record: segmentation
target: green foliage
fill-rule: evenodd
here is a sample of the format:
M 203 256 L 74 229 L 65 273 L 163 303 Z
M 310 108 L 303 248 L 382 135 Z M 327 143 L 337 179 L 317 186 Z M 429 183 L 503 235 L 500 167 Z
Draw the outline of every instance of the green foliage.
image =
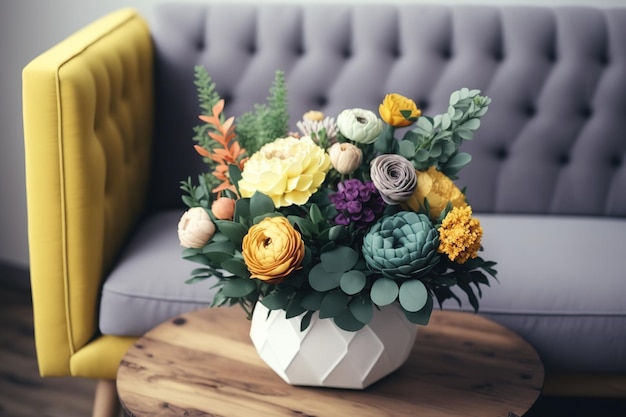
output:
M 211 115 L 213 106 L 221 99 L 216 90 L 216 86 L 205 67 L 197 64 L 194 68 L 194 83 L 196 87 L 199 107 L 202 115 Z M 210 150 L 214 143 L 208 136 L 211 126 L 205 123 L 194 126 L 193 130 L 194 134 L 193 139 L 197 144 Z
M 218 220 L 210 211 L 214 181 L 210 173 L 199 175 L 197 185 L 189 178 L 179 184 L 184 193 L 183 200 L 188 207 L 204 207 L 216 226 L 216 232 L 208 243 L 199 249 L 184 249 L 183 258 L 199 264 L 186 282 L 192 283 L 212 277 L 218 277 L 212 306 L 237 305 L 242 307 L 250 318 L 258 300 L 271 310 L 285 310 L 287 318 L 301 316 L 301 330 L 307 328 L 315 311 L 322 318 L 331 318 L 341 329 L 354 332 L 370 322 L 375 310 L 393 303 L 400 305 L 409 321 L 423 326 L 428 323 L 436 300 L 440 306 L 447 299 L 461 300 L 453 288 L 464 294 L 477 312 L 483 284 L 489 286 L 489 277 L 496 277 L 495 263 L 478 257 L 459 264 L 436 252 L 438 246 L 437 229 L 452 207 L 450 203 L 437 219 L 429 219 L 434 226 L 420 234 L 415 230 L 418 214 L 406 212 L 400 215 L 400 206 L 388 206 L 384 215 L 406 219 L 406 224 L 390 224 L 381 230 L 381 236 L 389 232 L 400 241 L 406 232 L 417 248 L 405 256 L 393 258 L 393 251 L 382 243 L 374 245 L 351 225 L 333 224 L 338 211 L 330 201 L 331 187 L 321 187 L 304 205 L 275 208 L 272 198 L 257 192 L 249 198 L 237 198 L 232 220 Z M 417 169 L 422 170 L 434 166 L 453 179 L 471 159 L 470 155 L 459 151 L 460 144 L 471 139 L 490 103 L 490 98 L 481 96 L 478 90 L 461 89 L 451 94 L 447 112 L 433 117 L 421 116 L 400 141 L 394 137 L 395 128 L 386 125 L 373 147 L 361 146 L 366 162 L 379 153 L 397 153 L 409 159 Z M 268 217 L 283 216 L 300 234 L 304 243 L 304 262 L 281 283 L 270 283 L 252 278 L 242 254 L 243 239 L 250 227 Z M 255 106 L 253 110 L 239 117 L 236 126 L 237 141 L 252 155 L 263 145 L 287 134 L 288 126 L 287 94 L 284 74 L 277 70 L 266 104 Z M 205 114 L 212 114 L 212 108 L 220 100 L 210 76 L 203 67 L 197 66 L 194 71 L 200 109 Z M 206 123 L 194 129 L 194 142 L 208 150 L 216 144 L 208 135 L 213 126 Z M 242 174 L 238 166 L 229 164 L 228 175 L 236 188 Z M 419 212 L 429 218 L 430 204 L 426 198 Z M 367 252 L 365 243 L 381 250 Z M 327 178 L 327 184 L 339 179 L 331 174 Z M 369 173 L 369 163 L 362 168 Z M 373 257 L 379 265 L 373 267 Z M 426 241 L 416 242 L 419 236 Z
M 267 100 L 267 104 L 257 104 L 253 111 L 245 113 L 239 117 L 236 132 L 240 143 L 247 151 L 250 156 L 260 149 L 263 145 L 276 139 L 287 135 L 289 127 L 289 114 L 287 104 L 287 93 L 285 77 L 283 71 L 276 71 L 274 80 L 272 86 L 269 91 L 270 95 Z
M 416 169 L 425 170 L 432 166 L 434 166 L 452 179 L 456 179 L 459 171 L 470 162 L 471 158 L 470 154 L 458 152 L 462 142 L 473 138 L 473 132 L 480 127 L 480 120 L 487 112 L 491 99 L 485 96 L 480 96 L 480 91 L 464 88 L 452 93 L 450 97 L 448 111 L 433 117 L 421 116 L 412 130 L 408 131 L 399 143 L 387 139 L 377 144 L 378 149 L 382 147 L 391 152 L 398 153 L 412 161 Z

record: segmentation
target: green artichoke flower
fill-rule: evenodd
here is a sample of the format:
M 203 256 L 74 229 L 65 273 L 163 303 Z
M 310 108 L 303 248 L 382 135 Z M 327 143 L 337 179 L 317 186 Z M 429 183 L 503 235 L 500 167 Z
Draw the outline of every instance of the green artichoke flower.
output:
M 439 262 L 437 251 L 439 240 L 438 234 L 429 218 L 425 215 L 407 211 L 402 211 L 392 215 L 381 218 L 372 226 L 364 238 L 362 252 L 369 268 L 382 273 L 385 277 L 396 280 L 401 280 L 411 278 L 417 278 L 426 274 Z

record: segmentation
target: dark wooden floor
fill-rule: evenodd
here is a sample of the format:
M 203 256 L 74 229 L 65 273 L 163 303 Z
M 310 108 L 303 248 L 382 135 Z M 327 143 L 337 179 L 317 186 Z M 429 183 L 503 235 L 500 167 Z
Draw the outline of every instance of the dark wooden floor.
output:
M 37 368 L 33 336 L 33 324 L 29 288 L 25 285 L 13 285 L 14 277 L 0 276 L 0 416 L 15 417 L 90 417 L 94 386 L 94 381 L 74 378 L 40 378 Z M 8 268 L 0 268 L 0 274 L 7 274 Z
M 91 415 L 94 381 L 67 377 L 57 378 L 41 378 L 38 373 L 34 345 L 32 311 L 26 272 L 0 265 L 0 417 L 87 417 Z M 542 397 L 524 417 L 626 417 L 626 399 L 594 399 Z

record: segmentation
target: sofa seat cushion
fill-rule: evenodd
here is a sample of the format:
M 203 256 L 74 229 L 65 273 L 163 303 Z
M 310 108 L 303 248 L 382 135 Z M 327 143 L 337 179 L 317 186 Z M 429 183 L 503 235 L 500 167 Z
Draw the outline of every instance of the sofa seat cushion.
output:
M 607 372 L 626 372 L 626 273 L 624 269 L 624 260 L 626 256 L 626 219 L 615 219 L 586 217 L 499 215 L 477 215 L 484 230 L 482 258 L 497 261 L 498 281 L 483 290 L 479 313 L 493 319 L 518 333 L 534 346 L 542 358 L 547 369 Z M 459 293 L 464 310 L 471 310 L 465 294 Z M 444 308 L 456 308 L 456 302 L 449 300 L 444 303 Z
M 129 336 L 139 336 L 162 322 L 182 313 L 208 306 L 215 292 L 212 287 L 215 282 L 211 279 L 192 284 L 185 283 L 193 270 L 201 265 L 182 259 L 181 255 L 183 249 L 179 244 L 176 230 L 178 221 L 184 210 L 172 210 L 155 214 L 144 221 L 126 247 L 119 261 L 104 283 L 102 290 L 99 324 L 102 334 Z M 246 318 L 242 311 L 242 319 Z

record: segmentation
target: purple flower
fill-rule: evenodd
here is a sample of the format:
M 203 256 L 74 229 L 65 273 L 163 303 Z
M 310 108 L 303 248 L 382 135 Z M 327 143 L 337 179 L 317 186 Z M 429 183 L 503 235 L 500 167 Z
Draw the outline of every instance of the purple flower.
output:
M 339 213 L 334 220 L 335 224 L 342 225 L 354 224 L 359 229 L 367 229 L 381 215 L 384 210 L 385 206 L 384 202 L 379 192 L 370 180 L 364 183 L 357 179 L 350 179 L 338 184 L 338 191 L 330 195 L 330 199 Z

